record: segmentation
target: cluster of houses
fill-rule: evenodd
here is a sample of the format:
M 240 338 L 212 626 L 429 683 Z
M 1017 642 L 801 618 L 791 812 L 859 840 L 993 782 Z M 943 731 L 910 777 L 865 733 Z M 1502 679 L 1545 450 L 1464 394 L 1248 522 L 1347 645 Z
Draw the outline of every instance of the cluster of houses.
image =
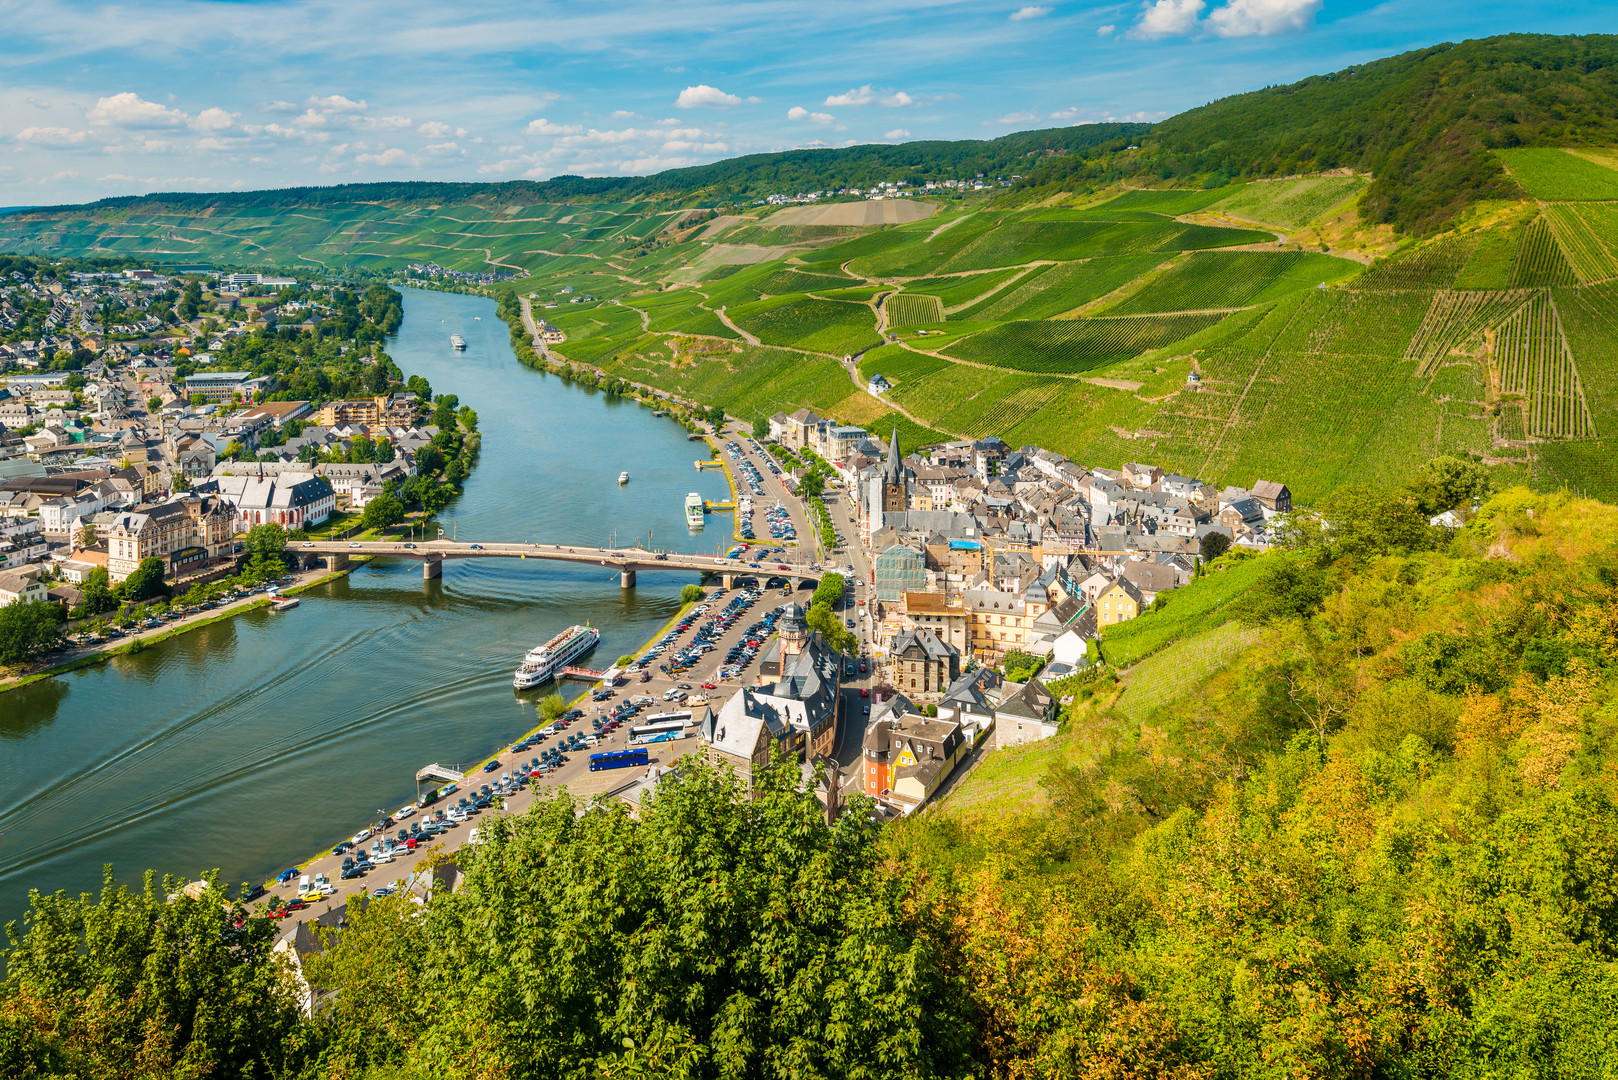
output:
M 886 445 L 866 431 L 801 410 L 770 417 L 769 438 L 790 449 L 814 451 L 840 475 L 839 497 L 848 498 L 872 566 L 864 611 L 889 696 L 874 705 L 865 732 L 863 790 L 903 813 L 930 799 L 968 750 L 992 737 L 996 746 L 1020 745 L 1055 735 L 1060 705 L 1044 683 L 1081 673 L 1096 660 L 1095 643 L 1104 627 L 1137 618 L 1163 594 L 1188 584 L 1196 572 L 1206 536 L 1218 535 L 1228 546 L 1260 550 L 1269 546 L 1275 518 L 1292 510 L 1292 497 L 1284 483 L 1261 479 L 1248 488 L 1218 488 L 1150 464 L 1130 463 L 1119 469 L 1087 468 L 1039 446 L 1013 447 L 996 438 L 946 443 L 902 457 L 895 432 Z M 1015 683 L 998 670 L 1012 653 L 1042 665 L 1038 677 Z M 726 704 L 746 716 L 752 706 Z
M 918 186 L 904 180 L 879 182 L 869 188 L 849 187 L 791 194 L 775 193 L 755 201 L 754 205 L 779 206 L 812 203 L 831 197 L 859 197 L 869 200 L 911 197 L 919 193 L 956 190 L 961 191 L 984 190 L 993 185 L 1007 187 L 1021 176 L 990 179 L 979 173 L 974 179 L 928 180 Z
M 263 400 L 275 387 L 274 377 L 208 369 L 209 355 L 170 341 L 134 345 L 75 336 L 60 341 L 66 348 L 91 346 L 95 358 L 72 371 L 26 371 L 28 349 L 53 357 L 51 340 L 0 344 L 0 361 L 15 361 L 0 381 L 0 574 L 29 588 L 9 589 L 0 581 L 0 606 L 23 598 L 77 603 L 77 586 L 100 567 L 117 583 L 148 558 L 159 558 L 173 580 L 228 571 L 238 556 L 237 536 L 257 524 L 274 523 L 292 529 L 320 524 L 340 506 L 362 508 L 388 485 L 413 476 L 415 451 L 429 444 L 437 428 L 421 424 L 425 407 L 409 391 L 326 403 Z M 57 290 L 72 302 L 169 281 L 147 270 L 74 275 L 70 282 L 11 279 L 7 295 L 19 288 Z M 240 273 L 221 280 L 222 286 L 275 288 L 296 282 Z M 221 329 L 219 343 L 242 326 Z M 180 363 L 204 368 L 182 375 Z

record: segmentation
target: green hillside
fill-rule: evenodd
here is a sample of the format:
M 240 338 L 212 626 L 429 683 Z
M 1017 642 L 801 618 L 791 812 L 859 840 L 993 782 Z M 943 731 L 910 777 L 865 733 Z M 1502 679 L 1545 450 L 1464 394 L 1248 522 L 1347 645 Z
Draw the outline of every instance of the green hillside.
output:
M 1397 482 L 1434 453 L 1473 455 L 1521 479 L 1618 497 L 1618 355 L 1618 156 L 1610 39 L 1510 37 L 1425 50 L 1293 85 L 1225 99 L 1157 125 L 1071 128 L 976 142 L 797 152 L 621 181 L 572 178 L 511 185 L 397 185 L 134 199 L 0 217 L 0 251 L 396 276 L 411 262 L 515 276 L 507 288 L 567 335 L 548 360 L 677 391 L 751 421 L 805 406 L 852 424 L 901 425 L 914 440 L 997 435 L 1015 444 L 1037 443 L 1098 467 L 1141 458 L 1222 485 L 1280 476 L 1306 501 L 1354 481 Z M 870 204 L 852 199 L 776 209 L 746 201 L 688 210 L 697 194 L 782 190 L 910 177 L 914 221 L 867 226 Z M 1512 121 L 1465 119 L 1445 146 L 1408 140 L 1412 118 L 1450 118 L 1461 94 L 1479 116 L 1510 98 Z M 925 177 L 979 169 L 1027 172 L 1012 190 L 920 189 Z M 880 399 L 863 388 L 878 370 L 895 385 Z M 1410 148 L 1397 162 L 1376 155 L 1395 138 Z M 1396 236 L 1441 222 L 1450 226 L 1424 239 Z

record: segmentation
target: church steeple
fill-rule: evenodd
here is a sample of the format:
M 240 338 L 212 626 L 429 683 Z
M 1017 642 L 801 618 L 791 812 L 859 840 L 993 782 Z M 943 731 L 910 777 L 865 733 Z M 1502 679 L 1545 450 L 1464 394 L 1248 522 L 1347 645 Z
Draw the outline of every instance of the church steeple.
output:
M 893 431 L 884 466 L 884 477 L 889 483 L 898 482 L 901 478 L 903 465 L 899 447 L 898 433 L 896 424 Z

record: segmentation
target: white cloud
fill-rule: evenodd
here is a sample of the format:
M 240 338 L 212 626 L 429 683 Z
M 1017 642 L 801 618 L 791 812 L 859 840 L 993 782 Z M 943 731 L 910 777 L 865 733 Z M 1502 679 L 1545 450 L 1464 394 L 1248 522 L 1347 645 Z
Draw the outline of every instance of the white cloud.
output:
M 15 137 L 20 142 L 43 147 L 66 148 L 83 144 L 92 134 L 88 131 L 74 131 L 66 127 L 25 127 Z
M 539 118 L 530 122 L 525 129 L 526 134 L 533 135 L 548 135 L 552 136 L 575 135 L 580 133 L 585 129 L 576 125 L 563 125 L 555 124 L 544 118 Z
M 1231 0 L 1226 5 L 1210 12 L 1207 22 L 1220 37 L 1261 36 L 1300 32 L 1309 28 L 1321 6 L 1322 0 Z
M 743 99 L 706 84 L 689 86 L 679 94 L 674 104 L 680 108 L 709 107 L 728 107 L 741 104 Z
M 234 123 L 238 116 L 221 108 L 214 107 L 203 110 L 191 122 L 192 128 L 199 131 L 210 132 L 219 132 L 229 129 Z
M 93 126 L 116 126 L 126 128 L 157 128 L 181 126 L 187 122 L 186 114 L 154 102 L 146 101 L 133 92 L 124 92 L 108 97 L 102 97 L 87 114 L 87 118 Z
M 465 151 L 456 143 L 452 141 L 428 145 L 423 149 L 423 153 L 432 157 L 465 157 Z
M 1110 37 L 1115 33 L 1116 29 L 1115 24 L 1103 24 L 1097 28 L 1097 37 Z
M 829 125 L 835 121 L 835 117 L 831 114 L 819 112 L 812 112 L 800 106 L 793 106 L 787 113 L 788 119 L 795 121 L 805 121 L 822 125 Z
M 384 167 L 413 167 L 421 165 L 420 159 L 400 148 L 388 148 L 376 153 L 362 153 L 355 156 L 355 165 L 370 165 Z
M 442 138 L 453 134 L 455 130 L 452 126 L 446 123 L 434 121 L 422 122 L 416 132 L 423 137 L 436 138 Z
M 1031 111 L 1020 111 L 1004 115 L 992 121 L 984 121 L 984 126 L 997 125 L 1014 125 L 1028 123 L 1039 119 L 1039 113 Z
M 1020 21 L 1042 17 L 1049 14 L 1052 9 L 1046 6 L 1025 6 L 1012 13 L 1009 17 L 1010 21 Z
M 907 129 L 897 128 L 885 133 L 883 138 L 887 140 L 901 140 L 910 138 L 911 134 Z
M 1068 120 L 1073 119 L 1080 115 L 1080 111 L 1077 107 L 1071 106 L 1066 108 L 1054 111 L 1050 113 L 1048 118 L 1052 120 Z
M 610 118 L 615 120 L 630 119 L 638 119 L 640 114 L 627 110 L 620 109 L 614 111 L 610 114 Z
M 907 93 L 902 91 L 876 90 L 870 83 L 860 87 L 853 88 L 843 94 L 829 96 L 823 104 L 830 107 L 847 107 L 877 104 L 887 107 L 900 107 L 914 104 L 914 99 Z
M 332 95 L 324 97 L 313 96 L 305 101 L 305 108 L 322 112 L 339 113 L 352 113 L 363 112 L 368 109 L 368 103 L 363 100 L 356 101 L 349 99 L 342 95 Z
M 408 117 L 398 116 L 372 118 L 368 117 L 357 118 L 356 126 L 370 130 L 381 130 L 392 131 L 408 129 L 413 125 L 413 121 Z
M 1196 29 L 1199 16 L 1206 7 L 1204 0 L 1156 0 L 1143 4 L 1143 12 L 1131 33 L 1136 38 L 1151 40 L 1172 36 L 1188 35 Z
M 49 100 L 27 95 L 24 99 L 27 104 L 39 109 L 48 109 L 53 105 Z

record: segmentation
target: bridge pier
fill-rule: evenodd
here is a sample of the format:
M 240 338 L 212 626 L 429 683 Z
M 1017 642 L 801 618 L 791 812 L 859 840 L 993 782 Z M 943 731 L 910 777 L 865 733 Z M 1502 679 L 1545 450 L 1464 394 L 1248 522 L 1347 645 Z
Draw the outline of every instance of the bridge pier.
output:
M 722 587 L 726 591 L 731 591 L 734 587 L 734 581 L 735 575 L 728 573 L 722 573 L 721 578 Z
M 326 558 L 328 570 L 339 571 L 347 569 L 349 564 L 349 559 L 347 555 L 342 553 L 329 554 Z
M 441 559 L 428 558 L 423 561 L 423 572 L 424 580 L 441 579 L 443 571 L 443 563 Z
M 625 569 L 620 571 L 620 583 L 622 589 L 628 589 L 635 588 L 636 584 L 636 571 L 632 569 Z

